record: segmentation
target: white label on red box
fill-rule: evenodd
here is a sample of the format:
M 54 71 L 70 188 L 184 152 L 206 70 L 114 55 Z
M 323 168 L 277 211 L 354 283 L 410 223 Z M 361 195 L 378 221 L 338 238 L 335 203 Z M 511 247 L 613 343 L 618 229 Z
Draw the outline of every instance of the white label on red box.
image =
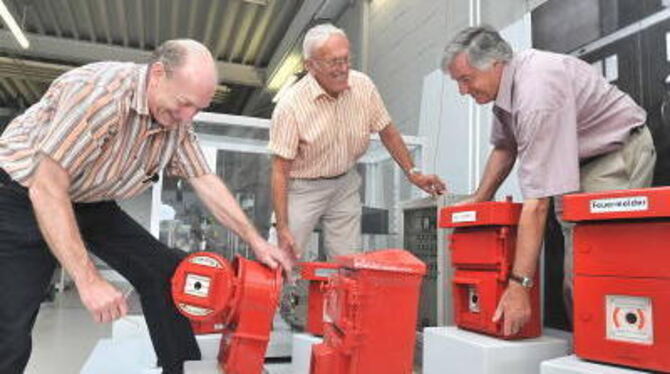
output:
M 338 269 L 334 268 L 318 268 L 314 270 L 315 276 L 322 277 L 329 277 L 334 274 L 338 272 Z
M 611 340 L 642 344 L 649 345 L 653 345 L 653 316 L 652 303 L 650 298 L 615 295 L 606 295 L 606 312 L 607 320 L 606 324 L 607 332 L 607 339 Z
M 461 211 L 463 212 L 458 212 L 452 213 L 452 223 L 456 223 L 475 222 L 477 218 L 476 211 Z
M 211 278 L 203 276 L 194 274 L 187 274 L 185 281 L 184 290 L 185 294 L 204 298 L 208 296 L 209 292 Z
M 617 198 L 595 199 L 590 201 L 590 213 L 604 213 L 621 212 L 644 211 L 648 210 L 648 198 L 645 196 L 637 196 L 633 197 Z

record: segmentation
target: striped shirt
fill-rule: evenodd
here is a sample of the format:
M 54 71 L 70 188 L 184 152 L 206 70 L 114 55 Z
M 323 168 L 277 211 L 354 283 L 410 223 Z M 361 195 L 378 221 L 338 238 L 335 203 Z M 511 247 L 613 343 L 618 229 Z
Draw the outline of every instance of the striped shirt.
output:
M 375 85 L 365 74 L 350 69 L 349 76 L 349 88 L 342 92 L 335 98 L 327 94 L 312 75 L 308 74 L 293 86 L 277 105 L 273 113 L 268 148 L 273 154 L 292 161 L 289 177 L 307 179 L 337 176 L 350 170 L 367 149 L 371 133 L 378 132 L 385 128 L 391 121 L 390 116 Z
M 71 181 L 69 194 L 73 202 L 90 202 L 129 198 L 139 194 L 151 185 L 150 178 L 164 168 L 168 174 L 188 178 L 210 173 L 190 123 L 183 124 L 172 130 L 167 130 L 152 119 L 148 107 L 146 88 L 147 82 L 147 66 L 131 63 L 101 62 L 80 67 L 67 72 L 55 80 L 41 99 L 9 124 L 0 138 L 0 166 L 18 183 L 28 186 L 43 154 L 52 158 L 68 172 Z

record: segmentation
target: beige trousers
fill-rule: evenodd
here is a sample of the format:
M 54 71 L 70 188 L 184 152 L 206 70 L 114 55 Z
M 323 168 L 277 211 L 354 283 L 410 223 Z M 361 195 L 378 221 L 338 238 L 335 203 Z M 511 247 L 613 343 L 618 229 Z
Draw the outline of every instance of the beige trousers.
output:
M 356 253 L 362 251 L 361 228 L 361 218 L 362 210 L 359 192 L 361 178 L 354 168 L 340 177 L 332 179 L 291 179 L 288 188 L 288 208 L 289 228 L 300 251 L 302 260 L 313 260 L 318 254 L 305 254 L 305 249 L 312 233 L 320 220 L 322 227 L 326 252 L 329 260 L 336 256 Z
M 656 158 L 656 154 L 651 134 L 646 125 L 632 131 L 629 137 L 622 148 L 618 150 L 593 159 L 580 167 L 580 182 L 581 192 L 594 192 L 610 190 L 628 189 L 648 187 L 651 185 Z M 565 251 L 564 268 L 563 294 L 569 319 L 572 320 L 573 300 L 572 301 L 574 276 L 573 267 L 573 243 L 572 236 L 574 223 L 565 222 L 561 219 L 562 203 L 560 198 L 555 199 L 556 214 L 558 221 L 561 225 L 564 238 Z

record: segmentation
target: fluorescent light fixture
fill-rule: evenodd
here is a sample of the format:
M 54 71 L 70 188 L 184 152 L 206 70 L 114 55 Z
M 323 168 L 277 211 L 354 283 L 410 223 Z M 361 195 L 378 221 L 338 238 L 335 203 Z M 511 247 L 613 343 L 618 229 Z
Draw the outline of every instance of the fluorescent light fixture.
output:
M 286 93 L 286 92 L 298 79 L 298 78 L 295 74 L 291 74 L 286 80 L 272 100 L 273 103 L 277 103 Z
M 268 4 L 268 0 L 243 0 L 246 2 L 251 4 L 255 4 L 261 6 L 267 6 Z
M 5 4 L 3 0 L 0 0 L 0 16 L 3 20 L 5 24 L 9 29 L 12 33 L 21 47 L 25 49 L 29 49 L 29 42 L 21 29 L 14 18 L 9 11 Z

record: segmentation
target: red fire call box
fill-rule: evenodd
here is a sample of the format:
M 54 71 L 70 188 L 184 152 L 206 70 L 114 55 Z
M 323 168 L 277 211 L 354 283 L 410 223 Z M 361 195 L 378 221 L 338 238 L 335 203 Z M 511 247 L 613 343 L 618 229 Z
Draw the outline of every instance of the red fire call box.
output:
M 541 318 L 538 271 L 534 278 L 535 285 L 530 291 L 532 313 L 529 322 L 516 334 L 509 336 L 503 335 L 503 320 L 495 324 L 492 319 L 498 304 L 507 285 L 514 259 L 516 240 L 516 228 L 519 220 L 522 204 L 505 201 L 503 202 L 486 202 L 446 207 L 441 209 L 439 223 L 440 227 L 454 228 L 449 247 L 454 274 L 452 285 L 453 306 L 456 325 L 461 328 L 507 339 L 517 339 L 538 337 L 541 333 Z
M 327 286 L 325 310 L 324 342 L 313 346 L 310 373 L 315 374 L 411 374 L 413 370 L 413 360 L 416 322 L 421 281 L 426 271 L 426 265 L 409 252 L 401 249 L 390 249 L 338 257 L 334 261 L 341 266 L 337 274 L 333 275 Z
M 232 264 L 219 254 L 208 252 L 197 252 L 186 257 L 177 267 L 171 281 L 173 300 L 179 311 L 192 321 L 196 333 L 222 332 L 222 338 L 218 355 L 219 367 L 227 374 L 255 374 L 262 373 L 265 355 L 272 327 L 272 321 L 277 307 L 282 284 L 281 269 L 273 270 L 257 262 L 237 256 Z
M 563 219 L 577 223 L 573 234 L 574 246 L 574 335 L 575 353 L 581 358 L 670 373 L 670 187 L 613 191 L 564 196 Z

